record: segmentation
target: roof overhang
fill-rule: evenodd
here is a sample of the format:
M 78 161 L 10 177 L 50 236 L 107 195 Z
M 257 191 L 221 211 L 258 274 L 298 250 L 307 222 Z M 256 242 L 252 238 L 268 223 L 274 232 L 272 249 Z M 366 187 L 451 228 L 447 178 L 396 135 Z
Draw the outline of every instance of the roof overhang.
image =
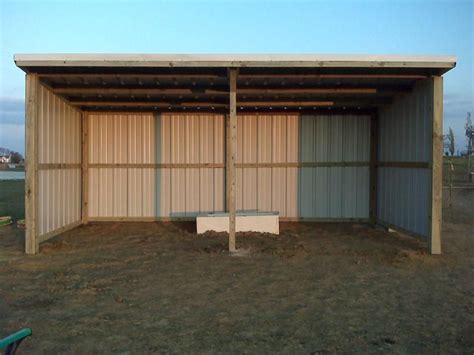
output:
M 446 71 L 456 66 L 456 58 L 452 56 L 433 56 L 377 55 L 342 55 L 320 54 L 17 54 L 14 58 L 16 65 L 24 69 L 28 67 L 156 67 L 272 67 L 351 68 L 434 68 Z
M 283 109 L 287 110 L 317 110 L 328 109 L 373 110 L 392 101 L 396 96 L 410 91 L 417 82 L 432 76 L 442 75 L 456 65 L 456 58 L 452 56 L 352 55 L 288 54 L 17 54 L 14 59 L 17 66 L 28 73 L 38 73 L 41 82 L 73 105 L 83 110 L 132 110 L 136 111 L 187 110 L 215 111 L 227 112 L 229 105 L 229 85 L 227 74 L 229 68 L 238 68 L 237 91 L 237 105 L 239 111 Z

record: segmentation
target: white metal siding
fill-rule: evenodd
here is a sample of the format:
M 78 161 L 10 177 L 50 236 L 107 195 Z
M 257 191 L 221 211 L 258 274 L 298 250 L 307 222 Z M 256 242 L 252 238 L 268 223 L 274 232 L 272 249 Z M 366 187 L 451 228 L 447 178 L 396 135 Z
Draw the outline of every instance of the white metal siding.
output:
M 81 113 L 73 108 L 43 86 L 39 85 L 38 99 L 37 103 L 39 115 L 38 126 L 38 161 L 39 165 L 38 178 L 38 231 L 40 236 L 80 220 L 81 216 L 81 171 L 79 165 L 81 161 Z M 43 169 L 44 164 L 77 164 L 75 168 L 68 167 Z
M 384 162 L 430 162 L 432 139 L 432 103 L 431 86 L 425 82 L 420 82 L 411 93 L 396 100 L 387 108 L 381 111 L 379 117 L 379 141 L 378 160 Z M 385 222 L 418 234 L 422 236 L 428 236 L 430 219 L 430 198 L 431 174 L 429 168 L 408 168 L 380 167 L 378 171 L 377 206 L 377 218 Z
M 204 115 L 165 114 L 156 116 L 151 114 L 89 114 L 89 165 L 91 163 L 89 189 L 89 217 L 190 217 L 202 212 L 222 211 L 224 207 L 224 168 L 202 167 L 195 168 L 173 167 L 156 167 L 155 164 L 224 164 L 224 117 L 220 115 Z M 107 167 L 94 166 L 94 164 L 128 164 L 127 166 Z
M 225 146 L 224 117 L 220 115 L 192 114 L 164 114 L 156 116 L 149 114 L 89 114 L 89 156 L 90 171 L 89 211 L 90 217 L 192 217 L 203 212 L 223 211 L 225 204 L 225 183 L 224 166 Z M 238 116 L 237 153 L 237 164 L 252 164 L 237 168 L 237 210 L 279 211 L 281 217 L 298 218 L 368 218 L 369 182 L 369 116 L 314 116 L 253 114 Z M 283 167 L 270 164 L 301 163 L 319 163 L 365 162 L 365 166 Z M 155 164 L 201 164 L 196 167 L 156 167 Z M 125 166 L 104 167 L 96 164 L 129 164 Z M 217 164 L 221 167 L 203 167 L 202 164 Z

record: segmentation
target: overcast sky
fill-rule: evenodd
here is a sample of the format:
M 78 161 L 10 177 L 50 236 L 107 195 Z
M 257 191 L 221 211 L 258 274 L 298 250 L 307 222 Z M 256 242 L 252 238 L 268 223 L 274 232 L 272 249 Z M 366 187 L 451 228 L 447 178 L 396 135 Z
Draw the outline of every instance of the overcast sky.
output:
M 473 68 L 474 50 L 474 0 L 464 1 L 297 1 L 138 1 L 22 1 L 0 0 L 0 145 L 24 153 L 24 73 L 13 64 L 14 53 L 228 53 L 320 53 L 379 54 L 433 54 L 457 56 L 458 66 L 445 76 L 445 131 L 450 126 L 454 129 L 459 149 L 465 149 L 464 126 L 467 111 L 474 112 L 474 72 Z

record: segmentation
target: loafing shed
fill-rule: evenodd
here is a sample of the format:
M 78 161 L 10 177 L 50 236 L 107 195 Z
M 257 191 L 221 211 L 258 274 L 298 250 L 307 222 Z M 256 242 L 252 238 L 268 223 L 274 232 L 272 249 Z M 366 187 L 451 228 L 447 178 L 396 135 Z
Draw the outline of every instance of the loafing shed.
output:
M 455 66 L 455 58 L 430 56 L 294 55 L 189 55 L 23 54 L 15 56 L 16 65 L 26 72 L 26 253 L 38 253 L 40 242 L 90 221 L 147 221 L 195 219 L 201 213 L 228 211 L 229 215 L 229 250 L 235 250 L 235 218 L 238 211 L 278 212 L 282 221 L 357 221 L 386 226 L 427 241 L 432 253 L 441 253 L 441 223 L 443 86 L 442 75 Z

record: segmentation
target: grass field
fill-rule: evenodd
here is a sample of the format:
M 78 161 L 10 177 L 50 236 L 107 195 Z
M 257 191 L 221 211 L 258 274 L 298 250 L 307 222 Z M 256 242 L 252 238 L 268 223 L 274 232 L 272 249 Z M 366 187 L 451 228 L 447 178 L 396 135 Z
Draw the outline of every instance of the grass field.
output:
M 24 180 L 0 180 L 0 216 L 10 215 L 14 220 L 23 219 L 24 217 Z
M 453 165 L 452 181 L 453 183 L 462 182 L 468 182 L 468 162 L 466 157 L 451 157 L 451 161 Z M 443 162 L 443 180 L 446 185 L 449 181 L 449 159 L 446 157 L 444 157 Z M 471 166 L 474 166 L 474 159 L 471 160 Z

